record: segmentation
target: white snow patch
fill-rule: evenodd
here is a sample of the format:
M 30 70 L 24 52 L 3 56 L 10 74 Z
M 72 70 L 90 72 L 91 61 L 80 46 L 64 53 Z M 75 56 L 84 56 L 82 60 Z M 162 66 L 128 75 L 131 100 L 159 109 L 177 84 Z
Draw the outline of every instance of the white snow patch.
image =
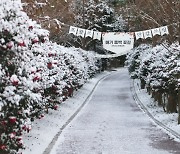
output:
M 140 84 L 139 80 L 135 80 L 135 90 L 138 96 L 138 97 L 143 104 L 155 119 L 156 119 L 162 123 L 166 126 L 174 131 L 179 134 L 180 130 L 180 125 L 178 125 L 177 121 L 178 117 L 178 113 L 166 114 L 168 113 L 164 112 L 162 107 L 158 107 L 157 105 L 148 93 L 144 90 L 140 88 Z M 168 135 L 176 141 L 180 142 L 180 140 L 178 139 L 169 132 L 163 129 Z
M 95 85 L 98 81 L 100 79 L 108 74 L 108 72 L 103 72 L 87 82 L 82 88 L 77 91 L 73 97 L 62 103 L 59 107 L 57 111 L 51 110 L 49 110 L 49 114 L 45 115 L 46 116 L 42 119 L 38 119 L 33 123 L 32 130 L 27 135 L 27 133 L 23 135 L 23 140 L 26 147 L 26 149 L 19 152 L 21 152 L 25 154 L 39 154 L 43 153 L 59 130 L 68 120 L 83 103 L 94 87 Z

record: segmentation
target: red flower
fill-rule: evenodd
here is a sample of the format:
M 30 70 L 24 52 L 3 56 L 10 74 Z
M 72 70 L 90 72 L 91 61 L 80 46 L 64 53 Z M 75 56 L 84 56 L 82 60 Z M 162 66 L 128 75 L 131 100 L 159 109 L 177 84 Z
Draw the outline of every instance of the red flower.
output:
M 23 144 L 22 137 L 19 137 L 16 139 L 17 143 L 17 144 L 19 147 L 23 147 Z
M 22 137 L 18 137 L 16 140 L 16 141 L 20 142 L 22 139 Z
M 25 45 L 26 47 L 25 42 L 20 42 L 19 41 L 18 46 L 25 47 Z
M 30 126 L 27 128 L 27 132 L 29 132 L 32 128 Z
M 0 150 L 6 150 L 7 146 L 6 148 L 6 145 L 0 145 Z
M 29 26 L 28 30 L 32 30 L 33 28 L 33 26 Z
M 19 80 L 16 75 L 12 75 L 10 79 L 12 84 L 12 85 L 17 86 L 19 84 Z
M 42 114 L 41 117 L 42 118 L 45 116 Z
M 15 86 L 17 86 L 19 82 L 17 81 L 12 81 L 12 85 Z
M 37 76 L 36 75 L 33 79 L 34 82 L 39 80 L 41 79 Z
M 35 74 L 36 72 L 35 71 L 31 71 L 31 74 Z
M 10 138 L 14 138 L 16 136 L 16 132 L 12 132 L 11 134 L 10 132 Z
M 51 69 L 52 69 L 53 65 L 50 61 L 47 65 L 48 68 Z
M 56 105 L 52 108 L 55 110 L 59 109 L 58 108 L 58 105 Z
M 40 41 L 37 39 L 33 39 L 32 42 L 32 44 L 38 43 Z
M 1 125 L 4 126 L 8 125 L 7 124 L 7 121 L 1 121 Z
M 59 63 L 56 61 L 54 61 L 54 64 L 57 65 Z
M 13 42 L 11 41 L 12 42 L 8 42 L 6 45 L 8 49 L 11 49 L 13 46 Z
M 37 69 L 36 73 L 37 72 L 41 72 L 43 70 L 41 69 Z
M 15 124 L 16 120 L 17 120 L 16 117 L 9 117 L 9 121 L 11 124 Z
M 52 53 L 48 53 L 48 56 L 51 57 L 54 55 Z
M 25 131 L 27 131 L 27 126 L 25 125 L 21 128 Z

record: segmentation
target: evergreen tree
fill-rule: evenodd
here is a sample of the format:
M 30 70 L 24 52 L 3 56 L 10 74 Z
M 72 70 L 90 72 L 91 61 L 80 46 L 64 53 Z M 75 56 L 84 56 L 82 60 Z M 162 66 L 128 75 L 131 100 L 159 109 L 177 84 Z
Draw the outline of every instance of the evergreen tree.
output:
M 73 6 L 72 8 L 75 13 L 75 23 L 72 25 L 78 27 L 92 30 L 96 31 L 105 32 L 111 31 L 112 32 L 120 31 L 124 31 L 126 27 L 126 24 L 121 15 L 116 14 L 115 10 L 111 7 L 108 5 L 106 1 L 99 1 L 91 0 L 87 2 L 85 0 L 84 7 L 82 1 L 80 1 L 74 2 Z M 101 48 L 101 50 L 105 50 L 103 49 L 102 48 L 102 43 L 96 40 L 94 40 L 87 38 L 76 37 L 72 36 L 70 40 L 68 40 L 69 43 L 78 47 L 82 47 L 89 50 L 96 50 L 97 47 Z

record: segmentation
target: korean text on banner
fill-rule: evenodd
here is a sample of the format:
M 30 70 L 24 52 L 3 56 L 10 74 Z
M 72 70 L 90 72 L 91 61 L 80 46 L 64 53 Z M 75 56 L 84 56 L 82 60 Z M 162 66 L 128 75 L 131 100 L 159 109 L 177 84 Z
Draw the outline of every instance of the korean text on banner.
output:
M 114 32 L 110 32 L 108 33 L 103 33 L 102 38 L 103 36 L 103 47 L 107 50 L 111 51 L 117 54 L 123 54 L 121 55 L 125 54 L 134 47 L 134 33 L 120 33 Z

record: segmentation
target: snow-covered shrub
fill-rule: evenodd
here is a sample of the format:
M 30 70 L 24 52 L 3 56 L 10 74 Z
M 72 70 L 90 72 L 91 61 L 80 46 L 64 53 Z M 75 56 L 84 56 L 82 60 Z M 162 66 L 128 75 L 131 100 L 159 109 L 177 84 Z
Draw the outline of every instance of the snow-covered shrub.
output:
M 169 113 L 173 112 L 177 112 L 177 107 L 180 101 L 178 97 L 180 93 L 180 67 L 179 63 L 180 59 L 180 47 L 178 43 L 174 43 L 171 45 L 167 45 L 165 42 L 164 44 L 153 47 L 149 45 L 141 45 L 138 47 L 132 50 L 127 57 L 127 59 L 128 67 L 132 77 L 138 78 L 141 82 L 142 88 L 146 87 L 148 91 L 152 96 L 158 103 L 158 105 L 163 106 L 164 110 L 168 112 Z
M 96 59 L 90 54 L 80 49 L 70 48 L 66 48 L 51 42 L 48 40 L 49 32 L 46 30 L 42 29 L 40 25 L 30 19 L 22 10 L 21 1 L 19 0 L 1 0 L 0 3 L 0 125 L 0 153 L 17 153 L 19 149 L 24 147 L 21 136 L 24 131 L 30 132 L 31 128 L 31 123 L 34 119 L 43 117 L 45 112 L 48 112 L 49 108 L 56 110 L 59 104 L 73 94 L 73 91 L 77 89 L 85 83 L 87 79 L 95 73 L 98 69 L 95 64 Z
M 0 128 L 0 152 L 5 151 L 8 153 L 15 153 L 18 149 L 23 147 L 21 136 L 23 130 L 28 131 L 31 129 L 29 125 L 29 121 L 30 121 L 29 117 L 30 103 L 35 100 L 28 99 L 31 97 L 31 93 L 27 94 L 24 92 L 26 85 L 23 81 L 24 75 L 21 71 L 21 64 L 20 62 L 24 59 L 23 55 L 26 55 L 29 51 L 30 47 L 35 43 L 35 39 L 42 34 L 47 34 L 45 30 L 40 29 L 40 26 L 30 20 L 25 13 L 21 11 L 22 7 L 20 1 L 3 0 L 0 3 L 0 56 L 1 62 L 0 60 L 1 68 L 1 81 L 0 105 L 1 103 L 0 120 L 1 125 Z M 36 28 L 32 32 L 33 25 L 36 25 Z
M 130 73 L 131 77 L 132 78 L 139 78 L 139 68 L 142 62 L 141 59 L 142 61 L 141 57 L 142 59 L 142 52 L 143 54 L 147 51 L 148 51 L 151 46 L 149 45 L 143 44 L 139 46 L 132 50 L 131 51 L 127 56 L 127 58 L 126 62 L 128 66 L 128 69 L 131 74 Z

